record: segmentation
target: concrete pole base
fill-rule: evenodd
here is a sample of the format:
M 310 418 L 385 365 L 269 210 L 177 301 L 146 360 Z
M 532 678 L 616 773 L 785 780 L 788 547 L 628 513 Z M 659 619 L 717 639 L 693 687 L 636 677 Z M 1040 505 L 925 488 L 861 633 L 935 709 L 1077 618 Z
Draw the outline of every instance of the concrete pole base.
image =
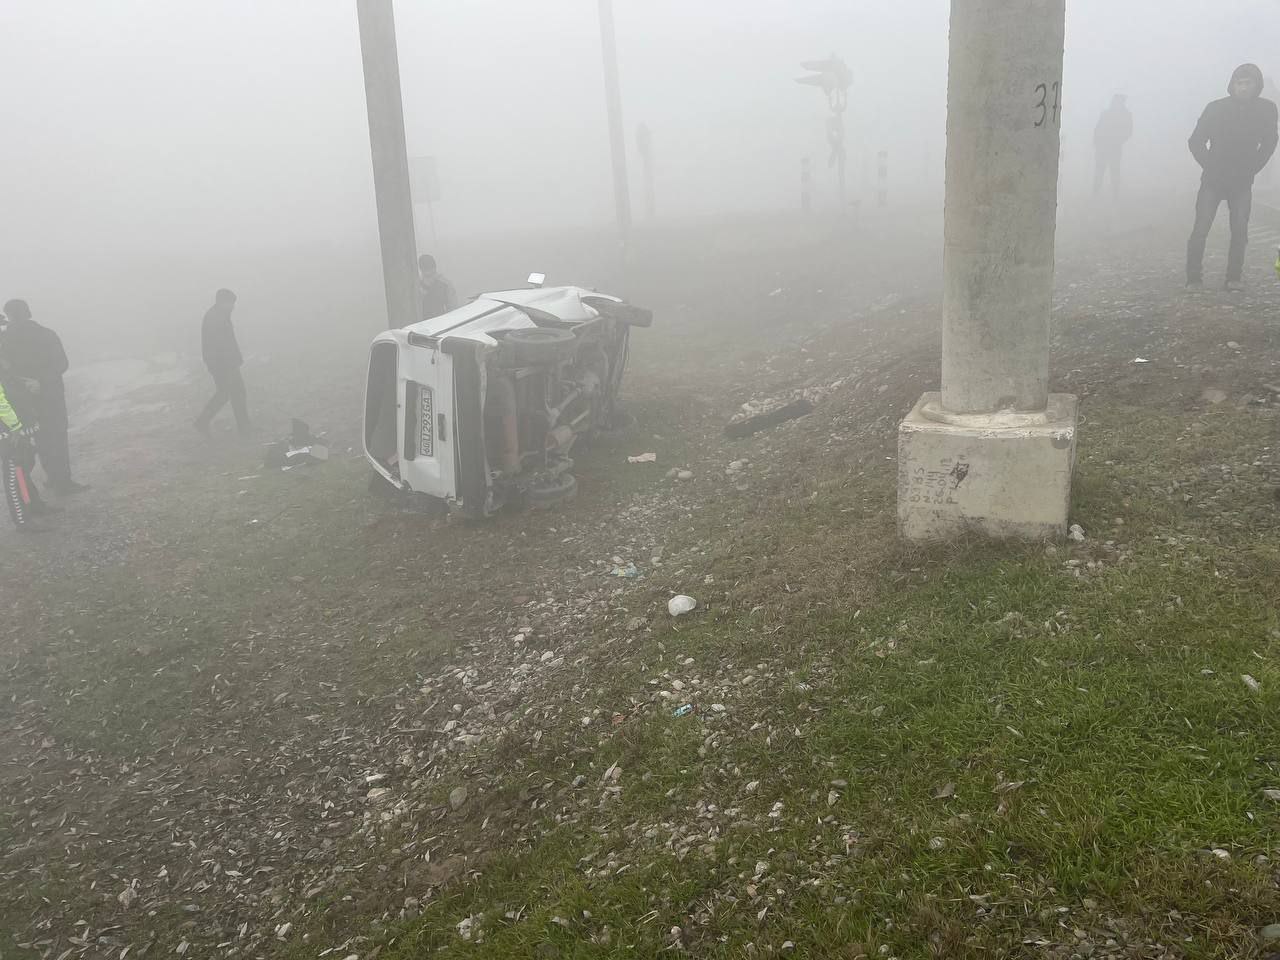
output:
M 1078 399 L 1070 394 L 1051 394 L 1046 412 L 1027 419 L 996 413 L 987 418 L 968 416 L 957 422 L 937 418 L 941 405 L 940 393 L 926 393 L 899 427 L 898 523 L 902 537 L 916 541 L 935 541 L 973 532 L 999 539 L 1052 539 L 1066 536 L 1075 455 Z

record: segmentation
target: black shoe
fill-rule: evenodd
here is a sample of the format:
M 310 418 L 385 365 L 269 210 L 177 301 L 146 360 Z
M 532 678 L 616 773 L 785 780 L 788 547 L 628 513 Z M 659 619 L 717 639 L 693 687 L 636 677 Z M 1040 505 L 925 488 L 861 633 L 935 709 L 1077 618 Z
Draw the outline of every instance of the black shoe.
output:
M 70 481 L 63 485 L 53 486 L 53 492 L 59 496 L 72 496 L 86 491 L 91 489 L 91 485 Z

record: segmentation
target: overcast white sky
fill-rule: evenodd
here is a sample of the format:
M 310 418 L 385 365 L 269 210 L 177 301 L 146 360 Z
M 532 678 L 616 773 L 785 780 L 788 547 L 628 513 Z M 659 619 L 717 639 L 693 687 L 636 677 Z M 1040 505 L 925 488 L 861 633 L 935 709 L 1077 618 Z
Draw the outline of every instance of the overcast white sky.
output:
M 3 93 L 4 146 L 0 153 L 0 254 L 110 258 L 125 250 L 202 254 L 377 244 L 355 0 L 0 0 L 0 89 Z M 800 60 L 841 53 L 855 76 L 849 125 L 853 186 L 861 187 L 866 155 L 888 148 L 897 195 L 916 185 L 940 191 L 946 83 L 947 0 L 615 0 L 624 112 L 633 182 L 639 178 L 633 131 L 640 120 L 652 127 L 659 163 L 659 206 L 669 216 L 794 206 L 801 155 L 815 156 L 824 200 L 832 196 L 823 141 L 825 106 L 817 89 L 795 85 Z M 595 0 L 402 0 L 396 4 L 409 151 L 437 156 L 443 197 L 437 212 L 444 239 L 522 224 L 604 221 L 612 211 Z M 1152 181 L 1195 177 L 1183 142 L 1205 101 L 1223 95 L 1229 71 L 1241 60 L 1257 60 L 1266 72 L 1280 71 L 1280 27 L 1275 0 L 1070 0 L 1064 129 L 1069 178 L 1081 175 L 1096 114 L 1116 90 L 1127 92 L 1139 126 L 1133 156 Z M 11 260 L 0 272 L 5 289 L 30 288 Z

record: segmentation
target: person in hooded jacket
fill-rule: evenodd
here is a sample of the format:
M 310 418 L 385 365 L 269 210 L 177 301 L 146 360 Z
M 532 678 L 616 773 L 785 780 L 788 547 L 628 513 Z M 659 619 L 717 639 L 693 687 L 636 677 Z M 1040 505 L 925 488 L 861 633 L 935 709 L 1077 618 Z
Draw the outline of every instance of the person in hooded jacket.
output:
M 1195 225 L 1188 243 L 1186 271 L 1189 286 L 1199 286 L 1203 280 L 1203 259 L 1207 237 L 1220 205 L 1225 201 L 1229 209 L 1231 233 L 1226 280 L 1227 290 L 1241 287 L 1254 180 L 1272 157 L 1279 138 L 1277 104 L 1261 96 L 1264 86 L 1262 73 L 1255 64 L 1243 64 L 1232 73 L 1228 97 L 1211 102 L 1205 109 L 1188 142 L 1191 152 L 1203 170 L 1201 185 L 1196 203 Z

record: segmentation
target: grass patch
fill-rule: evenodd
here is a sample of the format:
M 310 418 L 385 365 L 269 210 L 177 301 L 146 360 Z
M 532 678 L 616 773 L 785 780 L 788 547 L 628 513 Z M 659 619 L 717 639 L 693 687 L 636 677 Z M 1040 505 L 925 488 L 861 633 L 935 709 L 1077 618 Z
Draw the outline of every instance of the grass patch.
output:
M 1189 431 L 1184 418 L 1145 418 L 1139 445 L 1128 409 L 1093 409 L 1090 459 L 1082 462 L 1076 516 L 1091 532 L 1090 541 L 1071 549 L 946 553 L 945 575 L 911 580 L 861 612 L 790 621 L 772 643 L 780 668 L 770 689 L 721 713 L 653 713 L 595 758 L 595 773 L 616 759 L 624 771 L 619 798 L 600 797 L 593 781 L 556 814 L 563 824 L 490 862 L 475 882 L 451 889 L 390 939 L 384 957 L 475 955 L 457 928 L 468 917 L 488 956 L 657 957 L 679 947 L 701 957 L 750 955 L 948 957 L 1032 955 L 1051 948 L 1103 952 L 1173 946 L 1186 957 L 1241 957 L 1256 952 L 1256 929 L 1280 917 L 1280 901 L 1270 864 L 1280 823 L 1263 791 L 1280 787 L 1280 692 L 1277 551 L 1259 531 L 1277 532 L 1260 478 L 1246 469 L 1271 428 L 1243 413 Z M 705 664 L 752 626 L 720 617 L 680 632 L 681 651 Z M 1240 487 L 1225 497 L 1205 464 L 1233 464 Z

